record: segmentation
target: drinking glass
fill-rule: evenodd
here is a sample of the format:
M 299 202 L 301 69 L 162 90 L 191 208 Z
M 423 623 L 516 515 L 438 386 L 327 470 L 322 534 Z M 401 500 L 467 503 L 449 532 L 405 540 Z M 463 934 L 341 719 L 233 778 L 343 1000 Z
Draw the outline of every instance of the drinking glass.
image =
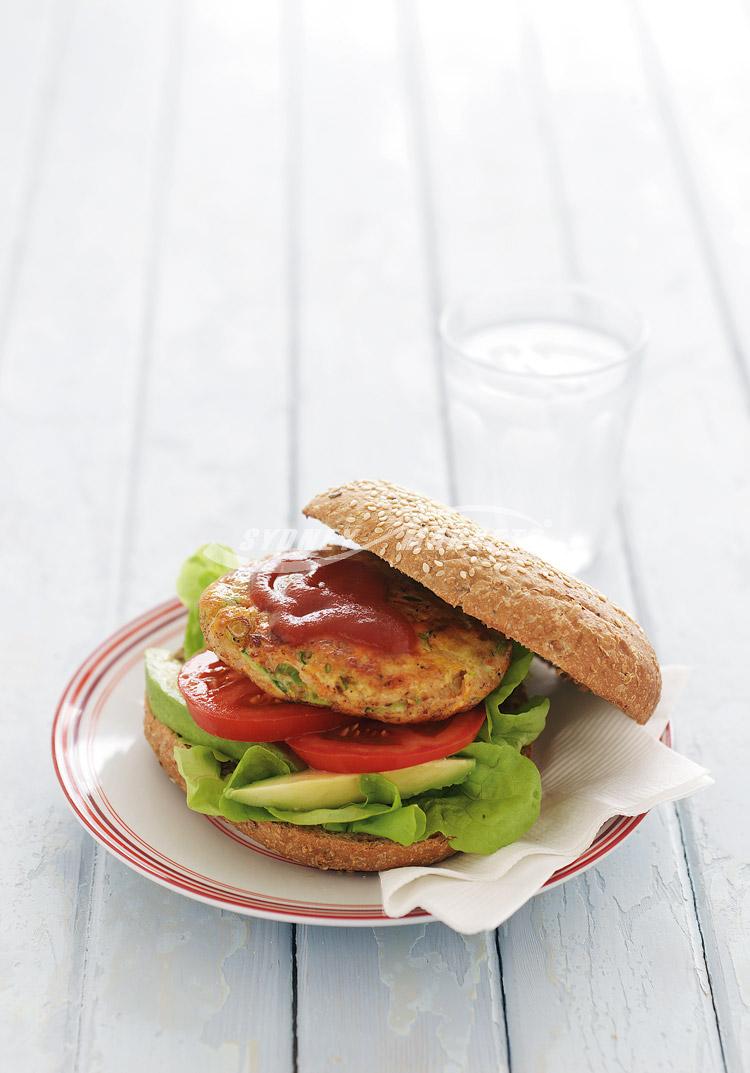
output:
M 622 449 L 648 333 L 642 316 L 624 306 L 577 286 L 555 290 L 476 294 L 447 306 L 440 320 L 459 508 L 510 542 L 521 545 L 567 571 L 583 572 L 595 557 L 617 501 Z

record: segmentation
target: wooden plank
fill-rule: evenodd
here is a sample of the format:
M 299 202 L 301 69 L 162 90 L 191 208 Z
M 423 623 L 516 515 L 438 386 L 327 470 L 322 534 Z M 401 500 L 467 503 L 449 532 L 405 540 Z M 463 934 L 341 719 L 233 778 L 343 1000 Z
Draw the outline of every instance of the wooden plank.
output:
M 679 811 L 691 866 L 691 897 L 697 899 L 711 990 L 728 1068 L 742 1068 L 747 1054 L 746 979 L 742 895 L 735 884 L 736 867 L 747 858 L 747 837 L 733 822 L 744 788 L 738 772 L 707 730 L 706 711 L 720 711 L 724 734 L 741 744 L 747 724 L 735 709 L 744 657 L 738 632 L 722 630 L 723 649 L 716 653 L 698 623 L 714 614 L 715 593 L 720 593 L 723 622 L 742 622 L 747 591 L 747 557 L 739 553 L 706 559 L 707 547 L 733 547 L 747 513 L 745 458 L 749 444 L 741 376 L 719 315 L 693 210 L 676 175 L 674 145 L 654 105 L 653 90 L 646 79 L 627 10 L 616 8 L 604 18 L 595 16 L 594 5 L 578 12 L 576 23 L 587 26 L 592 37 L 574 40 L 555 19 L 545 52 L 547 76 L 557 98 L 568 87 L 558 119 L 559 139 L 581 243 L 592 278 L 606 274 L 625 297 L 647 309 L 653 323 L 654 336 L 629 451 L 626 514 L 646 614 L 663 658 L 692 662 L 696 668 L 694 684 L 682 707 L 678 732 L 681 747 L 710 765 L 722 789 L 688 801 Z M 590 54 L 596 55 L 596 78 L 610 105 L 594 123 L 584 93 L 575 94 Z M 596 142 L 601 152 L 585 159 L 582 146 Z M 700 509 L 695 509 L 694 488 L 702 489 Z M 690 592 L 685 596 L 685 577 L 690 577 Z
M 298 92 L 300 96 L 299 229 L 295 245 L 299 253 L 300 500 L 329 484 L 358 476 L 385 476 L 445 498 L 448 492 L 420 191 L 395 3 L 348 4 L 337 1 L 305 4 L 299 34 Z M 506 1058 L 496 953 L 492 935 L 466 941 L 437 924 L 426 930 L 409 927 L 382 931 L 298 928 L 298 1064 L 302 1073 L 351 1068 L 366 1073 L 420 1069 L 505 1069 Z
M 449 290 L 485 286 L 488 276 L 502 284 L 533 274 L 538 264 L 553 278 L 580 274 L 593 280 L 615 274 L 615 286 L 624 284 L 615 264 L 619 242 L 631 221 L 630 173 L 601 175 L 603 164 L 591 146 L 600 147 L 612 114 L 620 120 L 610 139 L 622 138 L 642 116 L 630 117 L 629 53 L 623 61 L 608 52 L 592 70 L 585 62 L 594 42 L 620 40 L 606 24 L 613 18 L 612 5 L 602 5 L 600 13 L 546 9 L 535 19 L 543 44 L 536 42 L 533 29 L 505 7 L 489 19 L 485 4 L 463 8 L 460 17 L 448 6 L 423 5 L 420 9 L 430 121 L 444 272 Z M 676 1068 L 721 1068 L 721 1058 L 675 814 L 665 809 L 619 853 L 589 875 L 537 899 L 508 922 L 500 935 L 512 1065 L 519 1069 L 554 1068 Z M 594 581 L 627 606 L 635 602 L 624 553 L 615 542 L 599 562 Z M 486 227 L 474 226 L 470 248 L 464 249 L 460 238 L 479 215 L 472 186 L 465 192 L 464 176 L 480 176 L 487 213 Z M 594 160 L 600 173 L 588 183 L 586 200 L 578 195 L 577 185 Z M 575 154 L 558 140 L 558 128 L 566 118 L 565 134 L 578 130 Z M 590 256 L 590 232 L 599 226 L 600 261 Z M 587 46 L 576 52 L 571 41 L 588 25 Z M 603 199 L 611 198 L 609 221 L 593 214 Z M 530 1010 L 544 1011 L 529 1031 Z M 643 167 L 642 154 L 631 161 L 631 172 Z M 568 52 L 576 54 L 563 73 L 559 71 Z M 675 1009 L 671 996 L 680 991 L 680 1009 Z
M 130 457 L 131 471 L 121 506 L 123 532 L 118 616 L 125 617 L 168 594 L 182 558 L 201 542 L 219 538 L 237 546 L 249 526 L 283 524 L 287 512 L 286 383 L 277 373 L 285 353 L 284 119 L 277 9 L 237 3 L 195 3 L 187 26 L 172 25 L 168 78 L 160 104 L 162 153 L 153 189 L 148 296 L 142 311 L 140 381 L 136 393 Z M 80 1036 L 81 1065 L 115 1072 L 140 1064 L 178 1070 L 205 1063 L 213 1070 L 257 1069 L 274 1073 L 292 1068 L 292 953 L 290 927 L 218 911 L 155 887 L 104 855 L 95 871 L 83 993 L 84 1015 Z
M 463 937 L 438 924 L 370 929 L 299 928 L 299 1069 L 323 1073 L 328 1070 L 355 1069 L 360 1073 L 410 1073 L 415 1070 L 506 1070 L 501 988 L 492 933 Z
M 722 1069 L 721 1056 L 712 1019 L 709 989 L 699 934 L 692 921 L 690 889 L 685 876 L 679 832 L 672 810 L 659 809 L 607 860 L 583 876 L 541 896 L 524 906 L 501 930 L 500 939 L 513 1067 L 523 1071 L 555 1066 L 555 1061 L 575 1061 L 579 1068 L 594 1070 L 611 1069 Z M 542 1013 L 533 1033 L 528 1029 L 531 1004 Z
M 748 727 L 737 698 L 743 694 L 746 653 L 742 639 L 748 598 L 750 554 L 739 535 L 747 530 L 750 508 L 746 462 L 750 448 L 749 322 L 745 296 L 750 270 L 747 246 L 750 222 L 743 174 L 747 173 L 748 132 L 746 51 L 750 42 L 746 7 L 723 2 L 710 12 L 686 9 L 679 36 L 667 34 L 668 6 L 659 3 L 653 13 L 644 10 L 638 25 L 649 89 L 659 109 L 682 192 L 682 221 L 690 221 L 692 245 L 688 271 L 681 259 L 680 287 L 670 293 L 667 360 L 684 402 L 673 421 L 666 464 L 676 475 L 673 498 L 677 508 L 668 519 L 658 508 L 653 488 L 639 488 L 640 500 L 633 505 L 633 534 L 640 558 L 653 569 L 658 555 L 666 555 L 667 571 L 657 573 L 652 613 L 660 637 L 696 665 L 695 680 L 684 736 L 685 745 L 716 772 L 717 792 L 685 804 L 680 811 L 729 1070 L 742 1070 L 750 1063 L 750 956 L 746 937 L 750 900 L 746 878 L 750 864 L 750 843 L 740 817 L 746 782 L 734 758 L 747 749 Z M 690 576 L 690 618 L 679 613 L 677 601 L 667 602 L 667 593 L 679 591 Z M 720 637 L 706 639 L 697 624 L 716 615 L 717 602 L 723 610 Z M 692 489 L 706 487 L 699 511 L 688 507 Z M 650 400 L 650 421 L 670 382 L 664 377 L 661 394 Z M 714 711 L 723 728 L 719 739 L 705 713 Z M 641 440 L 642 458 L 653 448 L 653 432 Z M 658 520 L 655 533 L 646 538 L 649 513 Z
M 6 879 L 3 932 L 3 961 L 13 968 L 13 986 L 3 989 L 2 1047 L 5 1064 L 43 1071 L 71 1066 L 74 1061 L 80 988 L 75 931 L 81 924 L 92 846 L 67 809 L 48 769 L 49 728 L 55 701 L 69 672 L 109 626 L 105 607 L 114 583 L 112 568 L 118 483 L 123 476 L 129 403 L 135 371 L 144 243 L 148 230 L 149 176 L 167 22 L 159 4 L 81 6 L 69 28 L 66 44 L 47 45 L 43 69 L 32 51 L 44 40 L 44 23 L 31 20 L 32 4 L 6 7 L 25 27 L 26 38 L 4 34 L 0 50 L 20 48 L 9 68 L 16 73 L 12 98 L 22 113 L 34 114 L 37 133 L 16 146 L 25 172 L 15 205 L 23 206 L 6 290 L 11 288 L 0 389 L 0 449 L 6 462 L 0 475 L 0 523 L 7 542 L 1 582 L 3 607 L 23 609 L 23 626 L 6 618 L 0 654 L 6 691 L 5 741 L 14 756 L 35 757 L 26 764 L 8 764 L 5 800 L 12 804 L 1 824 Z M 40 103 L 30 112 L 21 71 L 27 58 L 29 76 L 49 94 L 47 119 L 40 119 Z M 3 146 L 12 158 L 14 145 L 9 135 Z

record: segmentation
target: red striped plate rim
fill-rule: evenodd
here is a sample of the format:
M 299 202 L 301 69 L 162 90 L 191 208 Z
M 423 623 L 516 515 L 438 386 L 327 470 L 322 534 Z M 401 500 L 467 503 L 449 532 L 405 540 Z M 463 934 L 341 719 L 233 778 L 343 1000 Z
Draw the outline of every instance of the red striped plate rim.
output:
M 434 919 L 419 908 L 402 918 L 389 918 L 380 905 L 320 903 L 302 899 L 282 898 L 222 883 L 173 860 L 131 828 L 113 806 L 101 784 L 91 754 L 100 717 L 121 679 L 143 656 L 144 649 L 158 642 L 160 633 L 174 635 L 186 616 L 178 600 L 169 600 L 142 614 L 106 638 L 83 662 L 70 679 L 58 703 L 52 725 L 52 756 L 55 773 L 67 800 L 76 817 L 100 844 L 131 868 L 162 885 L 193 898 L 250 915 L 292 922 L 357 926 L 407 923 Z M 644 820 L 645 813 L 632 817 L 616 816 L 598 833 L 591 846 L 574 861 L 552 874 L 543 887 L 552 887 L 586 870 L 610 852 Z M 261 846 L 219 818 L 205 818 L 229 838 L 253 852 L 283 863 L 284 858 Z M 662 740 L 671 747 L 671 731 L 667 726 Z M 81 755 L 87 759 L 87 771 L 81 767 Z M 82 732 L 86 735 L 83 749 L 79 746 Z

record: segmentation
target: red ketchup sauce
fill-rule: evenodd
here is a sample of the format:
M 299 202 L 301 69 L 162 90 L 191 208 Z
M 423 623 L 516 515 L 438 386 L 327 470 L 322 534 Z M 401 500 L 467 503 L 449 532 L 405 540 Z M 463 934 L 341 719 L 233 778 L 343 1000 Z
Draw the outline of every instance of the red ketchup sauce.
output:
M 350 557 L 330 559 L 312 551 L 307 557 L 281 556 L 263 564 L 250 581 L 250 595 L 256 607 L 269 614 L 271 628 L 282 641 L 293 643 L 328 638 L 368 645 L 391 654 L 400 654 L 415 651 L 416 633 L 411 623 L 387 601 L 388 588 L 385 574 L 372 564 Z

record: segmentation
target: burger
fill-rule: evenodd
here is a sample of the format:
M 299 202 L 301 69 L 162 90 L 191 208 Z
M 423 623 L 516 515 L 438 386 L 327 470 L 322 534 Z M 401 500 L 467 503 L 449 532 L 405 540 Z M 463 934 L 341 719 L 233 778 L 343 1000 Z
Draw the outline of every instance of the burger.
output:
M 293 551 L 242 565 L 228 547 L 205 545 L 182 568 L 177 591 L 189 612 L 182 651 L 147 650 L 144 734 L 166 773 L 181 788 L 192 811 L 222 818 L 292 862 L 324 869 L 371 871 L 438 862 L 457 852 L 488 854 L 519 839 L 538 819 L 542 781 L 533 760 L 533 743 L 545 726 L 550 700 L 528 694 L 524 682 L 534 655 L 643 724 L 658 703 L 662 681 L 654 651 L 639 625 L 601 594 L 531 554 L 506 543 L 453 510 L 384 481 L 356 481 L 318 495 L 303 510 L 355 547 L 331 544 L 314 551 Z

